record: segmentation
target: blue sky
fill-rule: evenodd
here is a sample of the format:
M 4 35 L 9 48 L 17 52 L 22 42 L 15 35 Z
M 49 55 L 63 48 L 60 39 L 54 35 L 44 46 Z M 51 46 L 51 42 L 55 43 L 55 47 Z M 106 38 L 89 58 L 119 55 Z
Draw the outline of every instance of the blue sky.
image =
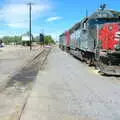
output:
M 45 34 L 50 34 L 55 38 L 57 38 L 59 34 L 63 32 L 68 29 L 77 22 L 81 20 L 81 19 L 85 17 L 85 12 L 87 8 L 89 16 L 92 12 L 94 12 L 99 7 L 101 3 L 106 3 L 108 8 L 118 10 L 120 11 L 120 1 L 118 0 L 1 0 L 0 3 L 0 35 L 1 37 L 5 35 L 20 35 L 28 31 L 28 24 L 29 26 L 28 17 L 28 7 L 26 4 L 29 2 L 33 2 L 34 4 L 32 7 L 32 31 L 34 35 L 38 35 L 39 33 L 44 31 Z

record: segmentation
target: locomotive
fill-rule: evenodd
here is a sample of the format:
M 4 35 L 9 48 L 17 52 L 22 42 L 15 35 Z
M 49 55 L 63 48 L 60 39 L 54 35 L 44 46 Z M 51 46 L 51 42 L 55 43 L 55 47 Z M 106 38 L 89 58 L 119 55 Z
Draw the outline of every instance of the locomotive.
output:
M 87 17 L 86 17 L 79 22 L 75 24 L 72 28 L 68 30 L 59 36 L 59 46 L 61 49 L 69 51 L 70 53 L 78 58 L 82 61 L 85 61 L 89 66 L 93 66 L 93 65 L 100 69 L 101 72 L 105 74 L 112 75 L 120 75 L 120 12 L 114 10 L 106 9 L 103 4 L 103 6 L 97 10 L 91 15 Z

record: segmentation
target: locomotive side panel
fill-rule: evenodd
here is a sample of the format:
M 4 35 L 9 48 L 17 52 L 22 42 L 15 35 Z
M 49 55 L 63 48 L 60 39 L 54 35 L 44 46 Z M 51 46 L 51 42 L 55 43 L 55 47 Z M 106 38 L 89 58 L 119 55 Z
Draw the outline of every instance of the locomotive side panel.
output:
M 63 42 L 61 36 L 59 36 L 59 48 L 62 48 Z
M 95 45 L 96 41 L 96 25 L 95 24 L 91 24 L 91 21 L 93 20 L 90 20 L 86 18 L 86 20 L 85 18 L 82 22 L 82 26 L 80 34 L 81 45 L 80 43 L 81 50 L 87 51 L 90 52 L 94 52 Z
M 80 45 L 80 49 L 84 51 L 86 51 L 88 48 L 88 34 L 86 30 L 81 30 L 80 37 L 80 42 L 81 40 Z
M 97 25 L 89 23 L 88 26 L 88 51 L 91 52 L 95 52 L 95 50 L 97 46 L 96 47 L 97 43 Z
M 75 32 L 76 32 L 76 46 L 75 44 L 76 49 L 80 49 L 80 31 L 81 31 L 79 27 Z
M 66 41 L 65 37 L 66 39 L 64 32 L 63 34 L 59 36 L 59 47 L 64 50 L 66 46 Z
M 62 36 L 64 49 L 66 48 L 66 37 L 65 32 L 63 36 Z
M 80 45 L 80 34 L 81 28 L 80 30 L 81 24 L 81 22 L 76 23 L 69 31 L 70 33 L 70 48 L 74 50 L 75 50 L 79 49 Z
M 68 30 L 65 34 L 66 39 L 65 37 L 66 41 L 66 47 L 70 47 L 70 34 Z
M 76 49 L 76 35 L 75 31 L 71 33 L 70 38 L 70 48 L 74 50 Z

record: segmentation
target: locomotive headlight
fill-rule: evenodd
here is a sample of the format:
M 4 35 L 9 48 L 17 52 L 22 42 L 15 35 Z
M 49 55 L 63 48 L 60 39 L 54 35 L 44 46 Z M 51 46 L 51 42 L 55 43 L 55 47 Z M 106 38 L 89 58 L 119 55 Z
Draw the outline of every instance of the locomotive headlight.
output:
M 113 26 L 109 26 L 109 30 L 112 30 L 113 28 Z
M 114 48 L 118 47 L 116 46 L 118 45 L 114 45 Z

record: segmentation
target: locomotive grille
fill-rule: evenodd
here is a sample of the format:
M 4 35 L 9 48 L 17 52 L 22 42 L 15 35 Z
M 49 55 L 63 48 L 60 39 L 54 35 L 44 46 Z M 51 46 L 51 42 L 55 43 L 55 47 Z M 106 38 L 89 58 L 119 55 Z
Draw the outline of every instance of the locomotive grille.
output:
M 113 66 L 114 65 L 120 65 L 120 52 L 111 54 L 108 55 L 110 60 Z

